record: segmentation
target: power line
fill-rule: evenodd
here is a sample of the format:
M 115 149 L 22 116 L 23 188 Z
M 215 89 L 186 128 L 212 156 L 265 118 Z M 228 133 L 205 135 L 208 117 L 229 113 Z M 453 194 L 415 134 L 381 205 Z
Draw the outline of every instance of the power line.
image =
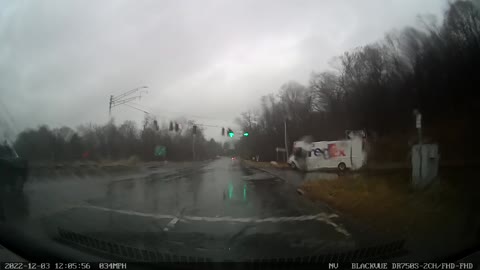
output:
M 182 112 L 177 112 L 162 110 L 155 110 L 161 113 L 179 114 L 180 115 L 192 118 L 197 118 L 210 120 L 226 122 L 230 122 L 230 121 L 222 119 L 208 117 L 196 115 L 187 114 Z M 130 104 L 132 104 L 146 108 L 151 110 L 152 109 L 144 105 L 133 102 L 130 102 Z M 158 116 L 160 115 L 155 115 Z
M 157 116 L 158 118 L 158 115 L 153 114 L 139 108 L 131 105 L 127 103 L 122 105 L 125 105 L 132 108 L 140 111 L 150 115 Z M 195 123 L 193 124 L 199 126 L 214 127 L 218 127 L 220 128 L 224 126 L 212 125 L 199 123 Z
M 124 104 L 137 98 L 140 98 L 142 92 L 140 92 L 140 95 L 132 97 L 128 97 L 141 89 L 148 88 L 147 86 L 141 86 L 143 87 L 138 87 L 134 89 L 128 91 L 124 93 L 117 96 L 110 95 L 109 104 L 109 116 L 111 116 L 111 109 L 116 106 Z
M 152 114 L 146 111 L 131 105 L 127 103 L 124 103 L 126 104 L 122 104 L 125 105 L 134 109 L 138 110 L 147 114 L 151 115 Z
M 153 114 L 139 108 L 131 105 L 127 103 L 122 105 L 125 105 L 132 108 L 140 111 L 150 115 L 157 116 L 158 118 L 158 115 Z M 207 124 L 198 123 L 194 123 L 194 125 L 208 127 L 223 128 L 224 126 L 213 125 Z
M 134 89 L 128 91 L 115 97 L 113 97 L 113 101 L 118 100 L 127 96 L 134 93 L 139 90 L 141 89 L 148 88 L 147 86 L 141 86 L 143 87 L 138 87 Z
M 210 125 L 207 124 L 195 123 L 195 125 L 202 126 L 210 127 L 214 127 L 221 128 L 225 126 Z
M 125 104 L 129 102 L 138 98 L 138 96 L 133 97 L 127 98 L 123 100 L 113 101 L 111 106 L 112 108 L 120 105 Z
M 127 97 L 143 88 L 148 88 L 147 86 L 143 86 L 128 91 L 124 93 L 117 96 L 110 95 L 109 106 L 109 113 L 111 116 L 111 109 L 115 107 L 120 105 L 124 105 L 136 110 L 140 111 L 146 114 L 151 115 L 158 117 L 162 117 L 162 116 L 151 113 L 146 110 L 136 107 L 138 106 L 143 107 L 149 109 L 147 106 L 132 102 L 136 99 L 142 96 L 141 95 L 132 97 Z M 197 118 L 211 120 L 215 121 L 230 122 L 226 120 L 207 117 L 195 115 L 192 115 L 180 112 L 164 111 L 160 111 L 164 113 L 179 114 L 191 118 Z M 222 128 L 225 126 L 214 125 L 199 123 L 194 123 L 194 125 L 198 126 L 209 127 Z

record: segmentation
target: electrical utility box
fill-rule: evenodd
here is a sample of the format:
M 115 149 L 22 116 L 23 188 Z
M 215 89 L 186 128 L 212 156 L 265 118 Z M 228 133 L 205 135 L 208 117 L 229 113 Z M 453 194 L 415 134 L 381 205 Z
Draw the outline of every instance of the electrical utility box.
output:
M 415 189 L 421 189 L 426 187 L 432 183 L 437 177 L 439 168 L 439 164 L 440 156 L 437 144 L 425 144 L 417 145 L 419 144 L 412 146 L 412 184 Z

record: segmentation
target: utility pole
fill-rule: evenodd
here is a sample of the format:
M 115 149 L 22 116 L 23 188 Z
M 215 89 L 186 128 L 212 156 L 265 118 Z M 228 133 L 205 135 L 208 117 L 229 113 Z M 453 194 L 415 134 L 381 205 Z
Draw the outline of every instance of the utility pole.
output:
M 287 127 L 286 118 L 284 118 L 284 139 L 285 145 L 286 157 L 287 161 L 289 157 L 288 145 L 287 140 Z
M 421 179 L 422 177 L 423 156 L 422 141 L 422 116 L 420 112 L 421 111 L 415 110 L 416 122 L 416 126 L 418 133 L 418 142 L 420 158 L 419 173 Z
M 138 98 L 141 98 L 141 91 L 140 94 L 136 96 L 130 97 L 129 96 L 135 93 L 141 89 L 148 88 L 147 86 L 143 86 L 128 91 L 117 96 L 110 95 L 109 104 L 109 117 L 111 117 L 111 109 L 115 107 L 123 104 L 129 106 L 128 102 L 132 101 Z
M 113 101 L 113 95 L 110 95 L 109 106 L 109 118 L 111 118 L 111 112 Z
M 416 127 L 418 131 L 418 140 L 420 147 L 422 144 L 422 117 L 421 113 L 417 113 L 416 118 Z
M 193 138 L 192 139 L 192 147 L 193 161 L 195 161 L 195 141 L 196 135 L 194 134 L 192 134 Z

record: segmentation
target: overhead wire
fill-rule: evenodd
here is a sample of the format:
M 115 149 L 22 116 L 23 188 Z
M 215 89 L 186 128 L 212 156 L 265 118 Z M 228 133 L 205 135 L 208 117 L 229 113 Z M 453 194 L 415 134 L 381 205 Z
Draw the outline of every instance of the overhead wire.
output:
M 121 105 L 125 105 L 129 107 L 145 113 L 149 115 L 158 116 L 158 115 L 153 114 L 145 110 L 139 108 L 128 103 L 123 104 Z M 224 128 L 224 126 L 213 125 L 200 123 L 196 123 L 194 124 L 198 126 L 213 127 L 220 128 Z M 136 105 L 138 105 L 137 103 Z
M 165 117 L 149 112 L 153 110 L 152 109 L 144 105 L 133 102 L 136 98 L 141 98 L 141 95 L 133 97 L 126 97 L 129 95 L 134 93 L 143 88 L 148 88 L 144 86 L 143 87 L 139 87 L 131 90 L 118 96 L 111 98 L 111 108 L 121 105 L 125 105 L 131 108 L 142 112 L 146 114 L 151 115 L 158 117 L 164 118 Z M 222 119 L 208 117 L 196 115 L 187 114 L 182 112 L 178 112 L 168 111 L 162 110 L 161 113 L 174 114 L 185 116 L 189 118 L 205 119 L 206 120 L 220 121 L 225 123 L 230 122 L 226 120 Z M 222 128 L 225 126 L 214 125 L 199 123 L 195 123 L 195 125 L 207 127 L 213 127 Z M 143 109 L 138 107 L 142 107 L 148 109 L 148 110 Z
M 163 112 L 169 113 L 180 114 L 193 118 L 202 118 L 212 120 L 228 122 L 225 120 L 223 120 L 212 118 L 197 116 L 189 115 L 178 112 L 164 111 Z M 206 124 L 196 122 L 195 125 L 199 126 L 210 127 L 223 128 L 228 125 L 221 125 L 223 126 L 218 125 Z M 141 109 L 137 107 L 130 105 L 128 105 L 128 106 L 143 112 L 145 113 L 159 117 L 161 117 L 159 115 L 153 114 L 147 111 Z M 148 107 L 143 105 L 131 102 L 134 104 L 138 106 L 139 106 Z
M 164 110 L 161 110 L 158 112 L 163 113 L 161 112 L 165 113 L 176 114 L 186 116 L 192 118 L 197 118 L 209 120 L 220 121 L 225 122 L 229 122 L 228 120 L 216 118 L 209 117 L 196 115 L 193 115 L 181 112 L 168 111 Z M 143 107 L 151 110 L 152 109 L 144 105 L 133 102 L 130 103 L 135 105 Z M 152 115 L 158 116 L 160 115 L 153 114 Z

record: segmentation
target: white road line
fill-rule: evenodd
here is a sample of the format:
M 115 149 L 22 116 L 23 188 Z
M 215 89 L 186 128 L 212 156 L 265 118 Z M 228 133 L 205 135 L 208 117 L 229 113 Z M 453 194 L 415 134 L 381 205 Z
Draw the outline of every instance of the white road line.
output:
M 174 228 L 175 224 L 179 221 L 179 218 L 176 217 L 174 218 L 165 226 L 164 231 L 168 231 L 170 228 Z
M 320 213 L 315 215 L 308 215 L 289 217 L 280 217 L 258 218 L 254 217 L 236 218 L 228 216 L 222 217 L 212 217 L 190 216 L 176 217 L 178 216 L 139 212 L 127 210 L 112 209 L 90 205 L 81 205 L 76 208 L 87 208 L 128 215 L 145 217 L 159 219 L 171 219 L 171 221 L 165 226 L 164 231 L 168 231 L 170 227 L 173 228 L 178 221 L 193 221 L 216 222 L 249 223 L 264 223 L 268 222 L 273 223 L 307 221 L 320 221 L 332 226 L 336 231 L 350 238 L 350 233 L 341 225 L 337 224 L 331 220 L 339 216 L 335 214 Z
M 173 215 L 168 215 L 156 214 L 140 212 L 133 211 L 127 210 L 123 210 L 107 208 L 90 205 L 79 205 L 81 206 L 76 206 L 76 208 L 87 208 L 99 210 L 108 212 L 112 212 L 129 215 L 139 216 L 152 218 L 159 219 L 172 219 L 177 218 Z

